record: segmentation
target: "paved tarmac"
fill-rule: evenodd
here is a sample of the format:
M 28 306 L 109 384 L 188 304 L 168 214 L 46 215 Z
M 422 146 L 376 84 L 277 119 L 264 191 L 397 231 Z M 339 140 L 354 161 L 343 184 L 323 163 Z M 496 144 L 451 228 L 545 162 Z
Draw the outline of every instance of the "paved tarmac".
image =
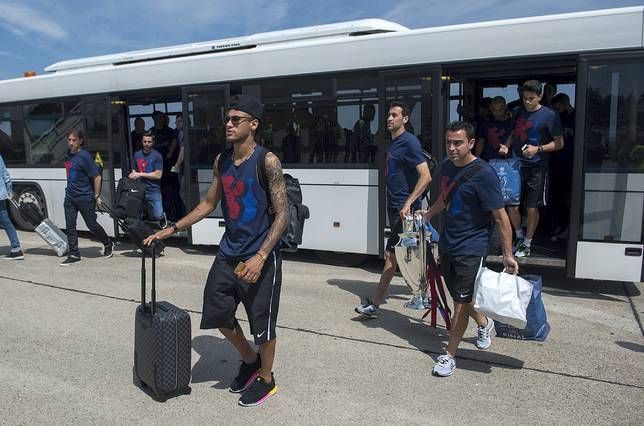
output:
M 158 300 L 167 300 L 190 311 L 192 322 L 192 393 L 158 403 L 133 383 L 132 373 L 134 312 L 139 296 L 140 259 L 126 242 L 119 244 L 112 259 L 100 258 L 101 244 L 81 237 L 82 262 L 66 268 L 58 267 L 60 261 L 35 233 L 19 233 L 26 252 L 25 261 L 0 261 L 0 424 L 351 424 L 641 424 L 644 417 L 644 340 L 639 317 L 644 318 L 643 283 L 631 284 L 566 280 L 557 271 L 531 269 L 544 277 L 544 299 L 553 331 L 544 344 L 495 338 L 489 351 L 478 351 L 474 345 L 474 325 L 470 326 L 458 355 L 456 372 L 449 378 L 435 378 L 429 373 L 437 355 L 442 353 L 448 337 L 443 327 L 433 329 L 420 319 L 421 311 L 408 311 L 401 306 L 410 295 L 400 276 L 395 278 L 387 301 L 378 320 L 361 320 L 353 311 L 361 296 L 371 294 L 377 283 L 382 262 L 374 258 L 357 269 L 320 264 L 312 254 L 304 251 L 286 256 L 278 330 L 277 357 L 274 370 L 279 392 L 259 408 L 239 408 L 236 396 L 226 390 L 239 365 L 237 354 L 219 332 L 199 330 L 203 285 L 216 250 L 173 245 L 158 262 Z M 0 243 L 0 255 L 9 251 L 5 238 Z

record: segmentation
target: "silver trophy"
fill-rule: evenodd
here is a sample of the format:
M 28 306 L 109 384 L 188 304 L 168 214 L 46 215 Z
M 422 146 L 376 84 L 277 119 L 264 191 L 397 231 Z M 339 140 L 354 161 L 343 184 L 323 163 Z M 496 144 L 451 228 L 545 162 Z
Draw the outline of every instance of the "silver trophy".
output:
M 396 259 L 402 275 L 413 296 L 412 299 L 405 303 L 405 307 L 412 309 L 426 309 L 430 306 L 427 296 L 428 283 L 427 278 L 427 253 L 426 234 L 422 212 L 419 211 L 404 218 L 402 224 L 403 232 L 399 234 L 400 239 L 395 248 Z

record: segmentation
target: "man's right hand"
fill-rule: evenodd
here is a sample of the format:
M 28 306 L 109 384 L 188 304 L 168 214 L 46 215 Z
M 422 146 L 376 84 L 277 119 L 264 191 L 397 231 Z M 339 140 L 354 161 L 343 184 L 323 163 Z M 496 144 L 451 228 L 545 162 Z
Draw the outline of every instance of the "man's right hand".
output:
M 171 236 L 174 232 L 174 228 L 173 227 L 170 227 L 160 230 L 143 240 L 143 244 L 147 246 L 151 246 L 155 241 L 165 239 Z
M 507 155 L 509 153 L 509 149 L 506 145 L 502 144 L 501 144 L 499 148 L 499 154 L 502 155 Z
M 140 177 L 139 173 L 133 170 L 128 176 L 131 179 L 135 179 L 135 180 L 139 178 Z

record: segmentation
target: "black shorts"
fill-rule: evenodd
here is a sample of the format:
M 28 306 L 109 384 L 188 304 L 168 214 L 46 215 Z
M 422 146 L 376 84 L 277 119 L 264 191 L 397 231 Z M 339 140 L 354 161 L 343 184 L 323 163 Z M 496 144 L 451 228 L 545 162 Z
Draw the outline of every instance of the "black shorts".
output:
M 474 286 L 477 275 L 482 263 L 482 257 L 476 256 L 452 256 L 444 253 L 440 253 L 440 261 L 441 271 L 451 296 L 456 303 L 464 304 L 471 303 L 473 298 Z
M 388 206 L 387 211 L 391 232 L 386 244 L 386 250 L 390 252 L 395 252 L 395 247 L 398 243 L 400 239 L 399 234 L 402 233 L 402 220 L 400 216 L 400 210 Z
M 546 200 L 547 181 L 548 177 L 547 166 L 527 167 L 521 167 L 522 189 L 522 193 L 524 194 L 525 206 L 531 208 L 543 207 L 547 204 Z
M 261 274 L 257 282 L 253 284 L 237 279 L 234 274 L 234 270 L 238 263 L 239 259 L 225 259 L 219 256 L 216 257 L 210 270 L 204 290 L 202 319 L 200 329 L 222 328 L 233 329 L 239 325 L 235 315 L 239 303 L 243 303 L 250 325 L 250 330 L 254 337 L 255 344 L 260 345 L 276 337 L 276 323 L 278 312 L 282 277 L 281 266 L 281 257 L 278 252 L 273 251 L 268 257 L 265 263 Z

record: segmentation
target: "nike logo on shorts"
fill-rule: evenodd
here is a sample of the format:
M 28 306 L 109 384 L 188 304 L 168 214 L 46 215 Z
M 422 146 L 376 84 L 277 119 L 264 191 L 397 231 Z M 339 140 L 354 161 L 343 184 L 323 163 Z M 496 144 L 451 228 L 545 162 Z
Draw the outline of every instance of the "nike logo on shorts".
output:
M 263 332 L 256 335 L 257 338 L 260 338 L 264 335 L 266 331 L 263 331 Z

